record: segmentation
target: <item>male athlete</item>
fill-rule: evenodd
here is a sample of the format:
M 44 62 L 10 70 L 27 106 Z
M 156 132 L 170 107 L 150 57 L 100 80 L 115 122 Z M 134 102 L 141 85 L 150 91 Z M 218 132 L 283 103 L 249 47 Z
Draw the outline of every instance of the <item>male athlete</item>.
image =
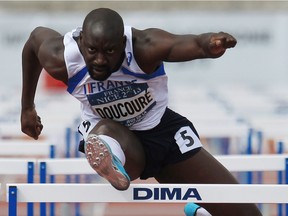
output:
M 91 11 L 85 18 L 82 27 L 73 30 L 63 35 L 51 29 L 43 27 L 38 27 L 33 30 L 23 49 L 23 80 L 21 122 L 22 131 L 37 140 L 43 127 L 35 108 L 34 99 L 39 76 L 43 68 L 54 78 L 61 81 L 67 85 L 67 91 L 80 101 L 81 105 L 83 122 L 79 125 L 79 131 L 83 137 L 83 141 L 80 150 L 84 152 L 89 163 L 98 174 L 109 181 L 113 187 L 119 190 L 126 190 L 129 186 L 131 181 L 138 178 L 145 179 L 153 177 L 160 183 L 182 184 L 186 183 L 223 184 L 237 184 L 235 178 L 210 154 L 203 148 L 193 124 L 184 117 L 168 108 L 167 78 L 164 67 L 163 62 L 181 62 L 204 58 L 217 58 L 223 55 L 227 49 L 235 46 L 237 42 L 235 38 L 229 34 L 223 32 L 215 33 L 176 35 L 160 29 L 153 28 L 141 30 L 124 25 L 121 16 L 115 11 L 105 8 L 101 8 Z M 214 216 L 257 216 L 261 214 L 254 204 L 208 204 L 200 204 Z

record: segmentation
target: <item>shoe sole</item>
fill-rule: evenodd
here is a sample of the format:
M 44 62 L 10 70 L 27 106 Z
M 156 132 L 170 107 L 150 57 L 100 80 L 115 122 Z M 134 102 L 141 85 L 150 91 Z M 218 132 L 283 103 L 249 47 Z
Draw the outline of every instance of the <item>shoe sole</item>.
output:
M 107 145 L 100 139 L 96 136 L 92 136 L 87 139 L 85 146 L 85 149 L 86 157 L 90 165 L 97 173 L 108 181 L 112 186 L 118 190 L 127 190 L 130 184 L 130 179 L 125 174 L 120 171 L 116 164 L 118 162 L 114 162 L 113 158 L 112 153 L 109 146 Z

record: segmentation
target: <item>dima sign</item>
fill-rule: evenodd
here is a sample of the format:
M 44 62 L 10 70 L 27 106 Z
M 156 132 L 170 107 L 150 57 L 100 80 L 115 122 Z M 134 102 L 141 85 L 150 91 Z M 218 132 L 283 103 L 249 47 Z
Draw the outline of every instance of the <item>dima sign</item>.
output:
M 186 189 L 178 188 L 156 188 L 152 189 L 148 188 L 133 188 L 133 200 L 187 200 L 191 199 L 196 200 L 202 200 L 202 199 L 196 188 L 190 188 Z

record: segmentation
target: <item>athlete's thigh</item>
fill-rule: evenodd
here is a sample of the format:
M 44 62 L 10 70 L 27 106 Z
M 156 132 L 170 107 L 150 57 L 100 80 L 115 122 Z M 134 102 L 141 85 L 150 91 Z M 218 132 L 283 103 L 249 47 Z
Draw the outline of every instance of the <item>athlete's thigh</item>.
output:
M 113 138 L 119 142 L 124 153 L 126 158 L 125 169 L 129 175 L 132 180 L 137 179 L 143 171 L 145 164 L 145 154 L 142 145 L 136 136 L 126 127 L 114 121 L 108 119 L 104 119 L 99 122 L 96 125 L 90 132 L 90 133 L 107 135 Z
M 233 183 L 237 183 L 237 181 L 231 173 L 217 160 L 209 153 L 202 147 L 201 150 L 196 153 L 186 160 L 173 164 L 168 165 L 162 168 L 159 174 L 156 178 L 160 183 L 219 183 L 226 183 L 224 184 Z
M 230 172 L 219 162 L 210 154 L 203 148 L 187 160 L 174 164 L 168 165 L 162 169 L 160 173 L 156 178 L 160 183 L 176 183 L 199 184 L 237 184 L 238 182 Z M 200 205 L 210 212 L 214 216 L 253 216 L 259 216 L 262 214 L 260 212 L 254 204 L 222 204 L 204 203 Z

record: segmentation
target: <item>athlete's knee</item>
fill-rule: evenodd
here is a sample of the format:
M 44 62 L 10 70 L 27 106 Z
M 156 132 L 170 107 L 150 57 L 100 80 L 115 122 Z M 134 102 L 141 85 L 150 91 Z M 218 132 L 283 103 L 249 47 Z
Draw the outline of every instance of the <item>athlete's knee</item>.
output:
M 143 147 L 140 141 L 135 134 L 131 131 L 125 126 L 124 126 L 119 123 L 109 119 L 101 119 L 96 125 L 90 132 L 90 134 L 103 135 L 105 135 L 114 139 L 119 143 L 121 147 L 125 154 L 128 164 L 126 162 L 125 166 L 126 168 L 126 164 L 129 168 L 127 169 L 131 172 L 130 166 L 135 168 L 136 167 L 144 167 L 145 161 L 145 155 Z
M 109 119 L 101 119 L 91 131 L 90 133 L 96 134 L 109 135 L 113 135 L 119 133 L 119 131 L 125 130 L 129 130 L 119 123 Z

